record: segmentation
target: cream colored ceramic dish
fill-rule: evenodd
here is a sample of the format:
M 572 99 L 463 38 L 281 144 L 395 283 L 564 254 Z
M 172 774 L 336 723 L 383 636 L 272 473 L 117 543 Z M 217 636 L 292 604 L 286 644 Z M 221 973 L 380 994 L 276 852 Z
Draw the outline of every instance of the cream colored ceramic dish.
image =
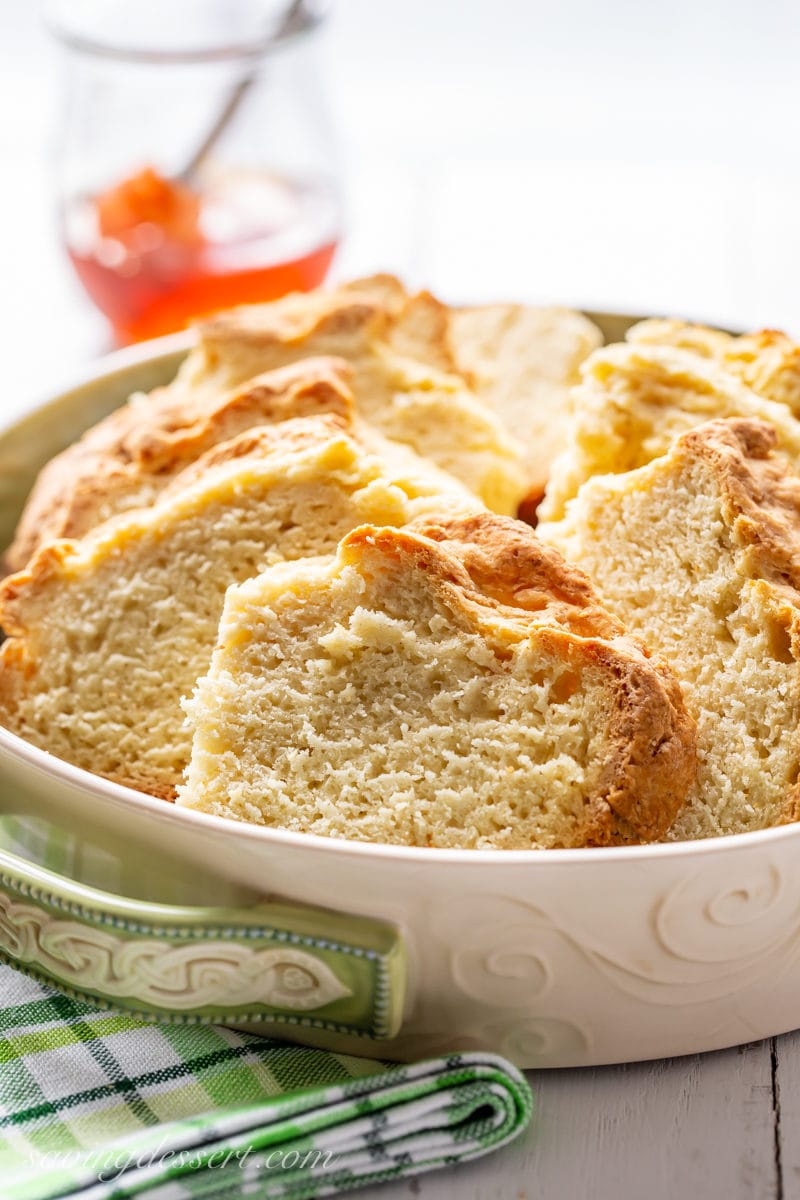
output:
M 344 1051 L 405 1059 L 453 1049 L 484 1048 L 499 1051 L 523 1066 L 589 1065 L 710 1050 L 794 1029 L 800 1021 L 800 827 L 786 827 L 750 835 L 682 845 L 549 852 L 441 851 L 340 842 L 238 824 L 171 806 L 82 772 L 0 730 L 0 956 L 81 996 L 162 1019 L 230 1021 Z M 38 466 L 134 391 L 168 379 L 188 344 L 182 336 L 114 355 L 72 388 L 0 435 L 0 541 L 7 543 Z M 600 318 L 609 336 L 619 337 L 629 322 L 623 318 Z

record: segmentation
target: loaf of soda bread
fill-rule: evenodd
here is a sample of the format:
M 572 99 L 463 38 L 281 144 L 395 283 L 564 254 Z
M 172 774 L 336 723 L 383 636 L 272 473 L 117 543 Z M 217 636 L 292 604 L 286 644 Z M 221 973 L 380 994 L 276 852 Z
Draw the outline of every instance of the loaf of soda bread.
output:
M 211 451 L 170 484 L 154 504 L 110 519 L 79 542 L 59 541 L 42 546 L 26 569 L 0 584 L 0 622 L 8 637 L 0 650 L 0 723 L 35 745 L 92 772 L 164 798 L 172 798 L 188 758 L 190 742 L 179 703 L 209 666 L 226 589 L 280 560 L 332 553 L 343 535 L 361 523 L 403 524 L 423 514 L 474 511 L 478 502 L 451 479 L 404 452 L 396 461 L 364 447 L 341 416 L 314 416 L 254 429 Z
M 365 526 L 344 537 L 335 559 L 280 564 L 228 592 L 211 666 L 186 706 L 193 733 L 192 758 L 178 799 L 181 805 L 236 819 L 326 836 L 439 848 L 514 849 L 589 846 L 645 841 L 663 836 L 681 806 L 695 772 L 694 732 L 674 677 L 603 610 L 587 578 L 539 541 L 527 525 L 491 514 L 418 522 L 402 530 Z
M 637 469 L 585 481 L 561 522 L 542 528 L 542 534 L 591 575 L 609 608 L 672 666 L 682 684 L 686 706 L 697 723 L 699 769 L 687 803 L 667 835 L 672 840 L 747 832 L 798 818 L 800 806 L 800 482 L 784 456 L 775 450 L 779 440 L 773 427 L 758 419 L 715 420 L 679 436 L 666 454 Z

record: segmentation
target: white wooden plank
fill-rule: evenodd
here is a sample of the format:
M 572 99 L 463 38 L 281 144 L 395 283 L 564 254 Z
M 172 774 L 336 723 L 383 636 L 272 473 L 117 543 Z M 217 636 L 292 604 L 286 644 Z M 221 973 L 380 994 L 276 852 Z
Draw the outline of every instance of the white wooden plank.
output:
M 529 1073 L 538 1108 L 530 1129 L 516 1144 L 475 1163 L 426 1175 L 410 1182 L 362 1191 L 363 1200 L 398 1200 L 416 1195 L 430 1200 L 543 1200 L 707 1200 L 778 1200 L 770 1042 L 765 1042 L 733 1050 L 667 1061 L 597 1069 Z M 800 1041 L 795 1043 L 794 1080 L 800 1085 Z M 800 1178 L 800 1143 L 796 1148 L 796 1176 Z M 793 1092 L 800 1115 L 800 1088 Z M 786 1191 L 786 1200 L 800 1195 Z
M 800 1031 L 777 1039 L 778 1052 L 776 1056 L 775 1087 L 776 1110 L 779 1139 L 783 1200 L 800 1200 Z

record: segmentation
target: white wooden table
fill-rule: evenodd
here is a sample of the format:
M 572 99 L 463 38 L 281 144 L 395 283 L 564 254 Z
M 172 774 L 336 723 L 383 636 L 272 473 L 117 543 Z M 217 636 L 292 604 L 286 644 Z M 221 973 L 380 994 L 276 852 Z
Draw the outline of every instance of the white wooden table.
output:
M 800 1195 L 800 1035 L 793 1035 L 702 1056 L 605 1068 L 528 1073 L 536 1100 L 536 1114 L 528 1132 L 510 1147 L 475 1163 L 430 1174 L 409 1182 L 363 1191 L 364 1200 L 398 1200 L 402 1197 L 423 1197 L 427 1200 L 625 1200 L 796 1200 Z
M 514 298 L 634 311 L 681 312 L 729 323 L 780 324 L 800 331 L 800 142 L 796 136 L 798 33 L 792 4 L 772 5 L 769 20 L 749 1 L 671 0 L 669 20 L 649 29 L 640 16 L 657 10 L 612 0 L 600 9 L 588 0 L 542 7 L 523 0 L 479 0 L 454 6 L 407 0 L 401 6 L 367 0 L 341 0 L 330 55 L 349 168 L 350 233 L 336 268 L 343 275 L 390 268 L 453 299 Z M 538 1107 L 530 1130 L 513 1146 L 472 1165 L 361 1193 L 365 1200 L 418 1196 L 445 1200 L 800 1200 L 800 1034 L 705 1056 L 601 1069 L 530 1073 Z M 71 369 L 106 349 L 103 325 L 89 308 L 60 256 L 53 227 L 46 154 L 51 69 L 31 5 L 0 5 L 0 148 L 0 238 L 1 420 L 30 404 Z

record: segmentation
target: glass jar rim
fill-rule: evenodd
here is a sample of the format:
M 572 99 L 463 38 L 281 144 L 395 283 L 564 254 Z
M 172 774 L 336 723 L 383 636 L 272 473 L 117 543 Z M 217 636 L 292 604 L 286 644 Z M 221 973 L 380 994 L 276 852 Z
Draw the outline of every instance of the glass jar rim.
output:
M 314 30 L 327 15 L 328 0 L 274 0 L 270 3 L 245 0 L 239 4 L 242 17 L 248 15 L 250 19 L 238 21 L 238 29 L 210 34 L 206 41 L 201 36 L 194 42 L 184 37 L 183 44 L 170 42 L 165 35 L 162 21 L 153 24 L 160 41 L 151 43 L 147 29 L 147 3 L 139 0 L 135 6 L 139 30 L 116 24 L 113 14 L 131 14 L 130 0 L 110 4 L 106 0 L 45 0 L 43 11 L 45 23 L 52 36 L 68 49 L 98 58 L 138 63 L 174 65 L 260 58 L 272 50 Z M 155 0 L 151 5 L 153 16 L 162 18 L 166 10 L 174 19 L 183 5 L 170 0 L 168 6 Z M 236 6 L 226 0 L 225 9 L 229 17 Z M 186 22 L 177 22 L 183 36 L 187 27 Z M 263 19 L 256 24 L 253 17 Z

